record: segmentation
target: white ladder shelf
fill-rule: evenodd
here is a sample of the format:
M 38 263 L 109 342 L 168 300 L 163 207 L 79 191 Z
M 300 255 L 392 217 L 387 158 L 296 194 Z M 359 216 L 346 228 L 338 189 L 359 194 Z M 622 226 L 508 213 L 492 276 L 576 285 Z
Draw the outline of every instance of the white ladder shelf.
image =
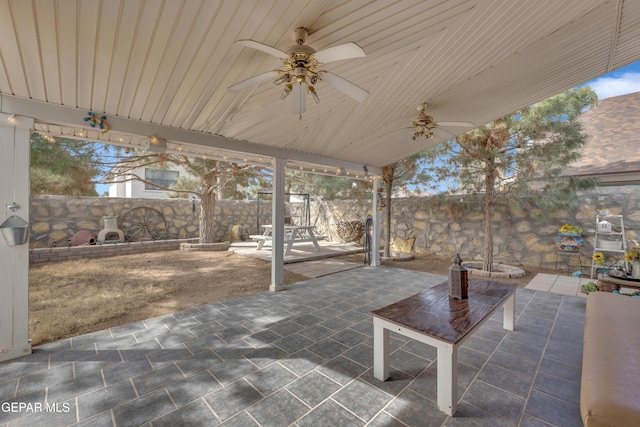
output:
M 623 215 L 596 215 L 596 221 L 595 236 L 593 245 L 594 249 L 594 254 L 598 252 L 607 253 L 617 253 L 623 256 L 626 252 L 627 248 L 627 244 L 625 236 L 624 220 Z M 606 221 L 611 223 L 611 231 L 600 231 L 599 225 L 601 221 Z M 598 266 L 592 256 L 591 269 L 591 273 L 590 277 L 593 278 Z

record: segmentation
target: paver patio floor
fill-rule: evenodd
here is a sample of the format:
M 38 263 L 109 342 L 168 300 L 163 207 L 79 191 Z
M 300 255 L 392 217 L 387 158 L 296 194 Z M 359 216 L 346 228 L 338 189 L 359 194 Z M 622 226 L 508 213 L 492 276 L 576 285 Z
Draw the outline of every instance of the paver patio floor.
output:
M 108 426 L 214 426 L 403 426 L 580 426 L 579 401 L 585 298 L 519 288 L 516 297 L 516 330 L 510 333 L 502 329 L 502 312 L 497 313 L 467 340 L 459 353 L 459 410 L 452 419 L 436 409 L 436 349 L 392 333 L 391 380 L 382 383 L 373 377 L 373 326 L 369 312 L 446 280 L 443 276 L 386 267 L 360 267 L 301 282 L 277 293 L 265 292 L 208 305 L 36 347 L 31 356 L 0 364 L 0 425 L 58 426 L 75 425 Z M 38 403 L 58 412 L 33 411 Z

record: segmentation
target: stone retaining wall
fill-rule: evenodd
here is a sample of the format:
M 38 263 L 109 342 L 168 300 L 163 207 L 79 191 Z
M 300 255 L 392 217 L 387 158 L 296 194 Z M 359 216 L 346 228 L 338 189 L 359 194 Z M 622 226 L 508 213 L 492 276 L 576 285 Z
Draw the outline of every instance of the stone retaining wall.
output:
M 29 259 L 31 264 L 65 261 L 69 260 L 82 259 L 99 258 L 140 253 L 174 250 L 180 249 L 180 243 L 191 243 L 198 239 L 176 239 L 171 240 L 140 242 L 133 242 L 110 244 L 87 245 L 67 247 L 41 248 L 30 249 Z
M 512 205 L 502 204 L 496 207 L 494 238 L 494 262 L 554 268 L 556 262 L 555 239 L 559 227 L 566 223 L 585 229 L 583 265 L 590 265 L 595 224 L 596 209 L 608 208 L 611 214 L 624 214 L 627 240 L 637 239 L 640 231 L 640 186 L 598 188 L 581 194 L 579 206 L 575 210 L 550 213 L 539 211 L 521 211 Z M 113 215 L 117 216 L 129 209 L 140 206 L 151 206 L 163 212 L 172 238 L 197 238 L 199 205 L 192 213 L 192 202 L 184 199 L 154 200 L 138 199 L 40 196 L 31 198 L 31 248 L 49 247 L 55 242 L 65 243 L 77 230 L 88 229 L 96 233 L 102 229 L 102 216 Z M 414 239 L 413 251 L 452 256 L 458 251 L 464 260 L 480 260 L 483 251 L 484 237 L 484 211 L 462 213 L 466 209 L 438 208 L 430 198 L 393 199 L 391 233 L 395 239 Z M 318 227 L 318 234 L 325 235 L 329 241 L 342 241 L 336 230 L 337 225 L 342 221 L 360 218 L 363 222 L 371 211 L 371 201 L 331 201 L 311 203 L 311 223 Z M 254 233 L 257 226 L 256 201 L 217 201 L 216 211 L 217 233 L 219 240 L 236 240 Z M 287 203 L 287 215 L 298 216 L 303 207 L 303 203 Z M 622 254 L 604 254 L 612 261 L 622 259 Z

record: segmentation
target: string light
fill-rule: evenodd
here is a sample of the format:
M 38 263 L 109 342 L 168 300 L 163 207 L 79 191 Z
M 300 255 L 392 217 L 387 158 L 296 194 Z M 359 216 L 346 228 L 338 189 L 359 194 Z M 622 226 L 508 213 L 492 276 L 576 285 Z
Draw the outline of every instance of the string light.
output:
M 9 123 L 14 124 L 17 122 L 17 118 L 16 118 L 15 114 L 12 114 L 12 115 L 7 118 L 9 119 L 7 119 Z

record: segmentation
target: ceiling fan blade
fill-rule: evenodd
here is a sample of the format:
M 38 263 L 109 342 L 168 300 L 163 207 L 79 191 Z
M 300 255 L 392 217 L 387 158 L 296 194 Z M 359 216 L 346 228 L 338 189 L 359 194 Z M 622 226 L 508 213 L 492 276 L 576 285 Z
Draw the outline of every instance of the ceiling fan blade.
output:
M 405 144 L 410 141 L 411 141 L 414 134 L 413 132 L 408 132 L 403 135 L 401 140 L 400 143 L 401 145 Z
M 327 72 L 323 72 L 321 75 L 321 79 L 331 86 L 356 100 L 362 102 L 367 99 L 369 93 L 365 90 L 343 78 L 335 74 Z
M 451 121 L 449 122 L 437 122 L 438 127 L 439 126 L 444 126 L 463 127 L 476 127 L 473 123 L 469 122 L 463 122 Z
M 432 130 L 432 131 L 435 137 L 436 142 L 440 142 L 442 140 L 446 141 L 456 137 L 456 134 L 450 132 L 442 128 L 437 127 Z
M 243 39 L 241 40 L 237 40 L 236 43 L 243 45 L 243 46 L 258 50 L 277 57 L 283 59 L 289 58 L 289 55 L 282 51 L 278 49 L 264 44 L 250 39 Z
M 339 60 L 348 59 L 367 56 L 362 48 L 355 43 L 352 42 L 328 48 L 315 53 L 313 56 L 318 62 L 324 64 Z
M 246 88 L 251 86 L 256 85 L 262 82 L 273 78 L 277 78 L 279 75 L 277 71 L 267 71 L 269 72 L 262 73 L 245 80 L 237 83 L 229 87 L 228 90 L 231 92 L 238 92 Z
M 292 91 L 292 103 L 293 113 L 298 114 L 303 114 L 306 110 L 306 92 L 302 86 L 302 84 L 293 84 Z

